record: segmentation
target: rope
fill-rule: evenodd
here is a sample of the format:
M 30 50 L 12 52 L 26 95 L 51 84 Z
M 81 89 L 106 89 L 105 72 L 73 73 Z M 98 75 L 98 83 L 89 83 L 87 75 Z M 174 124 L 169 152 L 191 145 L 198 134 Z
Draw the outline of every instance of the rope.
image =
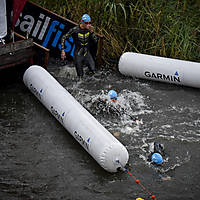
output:
M 142 184 L 141 184 L 140 180 L 136 178 L 136 176 L 127 169 L 128 168 L 123 167 L 119 160 L 116 160 L 116 162 L 120 164 L 123 170 L 128 173 L 131 177 L 135 179 L 135 182 L 149 195 L 144 199 L 147 200 L 151 197 L 151 199 L 153 199 L 157 200 L 157 199 L 154 194 L 153 196 L 152 193 Z

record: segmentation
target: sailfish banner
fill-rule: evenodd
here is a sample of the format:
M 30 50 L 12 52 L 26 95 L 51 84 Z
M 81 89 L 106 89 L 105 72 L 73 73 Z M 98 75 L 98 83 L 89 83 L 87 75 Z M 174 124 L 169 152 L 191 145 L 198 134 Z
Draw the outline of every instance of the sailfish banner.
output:
M 77 25 L 77 24 L 48 10 L 28 1 L 27 1 L 22 12 L 19 17 L 16 23 L 15 28 L 15 32 L 16 32 L 26 37 L 26 33 L 29 33 L 29 37 L 33 38 L 35 42 L 41 45 L 46 48 L 50 49 L 50 53 L 52 57 L 60 57 L 61 45 L 61 40 L 62 36 L 68 32 L 71 28 Z M 72 36 L 65 41 L 64 46 L 65 53 L 68 54 L 68 58 L 73 56 L 75 45 L 73 37 Z M 92 53 L 93 57 L 96 57 L 97 47 L 97 43 L 91 43 L 90 49 L 91 48 L 90 52 Z
M 12 25 L 12 29 L 14 29 L 14 27 L 20 15 L 20 14 L 22 11 L 26 3 L 26 0 L 13 0 L 13 16 Z

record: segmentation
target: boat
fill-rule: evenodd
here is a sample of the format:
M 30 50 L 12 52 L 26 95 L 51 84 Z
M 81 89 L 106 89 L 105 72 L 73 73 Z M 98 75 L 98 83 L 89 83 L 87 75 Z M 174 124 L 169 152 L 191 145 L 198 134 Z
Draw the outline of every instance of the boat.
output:
M 39 61 L 39 52 L 43 52 L 44 56 L 43 62 L 39 62 L 43 67 L 47 68 L 49 55 L 49 49 L 45 48 L 40 45 L 36 43 L 35 43 L 33 38 L 25 37 L 24 36 L 17 33 L 15 33 L 15 26 L 19 16 L 24 7 L 25 3 L 26 5 L 26 0 L 1 0 L 0 3 L 1 10 L 0 17 L 0 70 L 8 68 L 17 66 L 18 67 L 26 65 L 29 66 L 34 63 L 38 61 Z M 13 12 L 13 17 L 12 14 L 12 10 Z
M 30 39 L 24 40 L 20 40 L 6 44 L 0 45 L 0 69 L 3 69 L 19 65 L 28 64 L 33 64 L 33 58 L 34 54 L 33 45 L 33 40 L 31 37 Z

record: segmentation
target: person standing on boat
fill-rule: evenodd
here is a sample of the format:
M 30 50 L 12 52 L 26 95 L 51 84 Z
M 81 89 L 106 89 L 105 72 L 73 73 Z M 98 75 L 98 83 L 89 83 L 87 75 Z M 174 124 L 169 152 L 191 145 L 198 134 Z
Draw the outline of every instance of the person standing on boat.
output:
M 91 19 L 89 15 L 88 14 L 84 14 L 81 19 L 81 23 L 78 25 L 69 30 L 61 39 L 61 59 L 64 60 L 66 56 L 65 54 L 64 47 L 65 40 L 71 36 L 73 37 L 75 43 L 74 60 L 76 70 L 78 77 L 83 77 L 83 64 L 84 64 L 88 65 L 89 71 L 93 74 L 94 74 L 95 68 L 95 63 L 91 54 L 89 51 L 89 46 L 92 39 L 96 44 L 98 39 L 94 32 L 93 26 L 91 24 Z

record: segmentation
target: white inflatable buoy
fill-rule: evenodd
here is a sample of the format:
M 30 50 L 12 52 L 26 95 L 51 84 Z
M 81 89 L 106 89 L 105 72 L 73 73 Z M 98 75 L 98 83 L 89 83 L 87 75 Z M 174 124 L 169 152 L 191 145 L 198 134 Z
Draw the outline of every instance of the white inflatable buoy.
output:
M 192 87 L 200 88 L 200 63 L 175 59 L 168 58 L 148 55 L 136 53 L 128 52 L 125 53 L 121 55 L 119 62 L 119 71 L 123 74 L 129 76 L 145 79 L 170 83 L 187 86 Z
M 25 84 L 30 90 L 43 104 L 52 114 L 84 148 L 104 169 L 110 172 L 117 172 L 118 169 L 123 168 L 127 164 L 129 157 L 127 150 L 116 138 L 95 119 L 82 105 L 78 103 L 72 95 L 68 92 L 43 68 L 39 66 L 33 65 L 26 70 L 23 77 L 23 80 Z
M 6 9 L 6 0 L 0 0 L 0 9 L 1 7 L 0 16 L 0 39 L 5 37 L 7 34 L 7 24 Z

